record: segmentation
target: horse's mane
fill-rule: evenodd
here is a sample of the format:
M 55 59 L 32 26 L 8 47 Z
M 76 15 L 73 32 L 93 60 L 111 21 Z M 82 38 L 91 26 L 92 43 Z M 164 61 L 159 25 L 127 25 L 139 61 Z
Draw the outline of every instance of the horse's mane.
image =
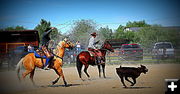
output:
M 102 45 L 101 46 L 102 49 L 103 47 L 106 43 L 111 45 L 112 46 L 109 41 L 104 41 Z
M 62 41 L 60 41 L 60 42 L 56 44 L 55 49 L 53 51 L 54 54 L 57 54 L 59 50 L 58 51 L 58 47 L 62 47 Z

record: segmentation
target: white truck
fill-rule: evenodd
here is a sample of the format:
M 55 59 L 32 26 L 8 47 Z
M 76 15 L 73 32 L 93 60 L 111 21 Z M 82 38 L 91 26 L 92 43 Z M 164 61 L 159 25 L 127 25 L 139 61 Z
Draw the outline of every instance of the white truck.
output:
M 158 42 L 154 44 L 152 51 L 152 58 L 155 59 L 160 59 L 169 58 L 173 58 L 174 56 L 174 48 L 171 42 Z

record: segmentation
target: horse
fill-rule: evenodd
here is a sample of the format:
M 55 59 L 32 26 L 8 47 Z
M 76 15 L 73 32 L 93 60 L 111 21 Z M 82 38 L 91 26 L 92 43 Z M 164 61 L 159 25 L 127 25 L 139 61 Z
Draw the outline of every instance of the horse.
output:
M 81 70 L 83 65 L 85 66 L 84 69 L 84 71 L 88 78 L 90 77 L 88 73 L 87 72 L 88 66 L 91 65 L 93 66 L 96 65 L 95 62 L 95 57 L 91 56 L 89 52 L 87 51 L 82 51 L 82 52 L 78 54 L 76 64 L 77 70 L 80 78 L 83 80 L 81 77 Z M 105 73 L 105 59 L 106 61 L 105 57 L 107 50 L 112 51 L 110 52 L 114 52 L 114 48 L 113 50 L 111 43 L 110 45 L 109 41 L 105 41 L 101 48 L 97 50 L 99 50 L 102 54 L 102 58 L 101 61 L 102 59 L 104 63 L 98 65 L 99 75 L 100 78 L 101 76 L 101 69 L 100 69 L 102 65 L 103 73 L 104 78 L 106 78 Z
M 61 75 L 64 82 L 64 85 L 67 86 L 67 83 L 64 76 L 62 68 L 63 64 L 63 57 L 65 52 L 65 48 L 67 48 L 71 49 L 75 46 L 74 45 L 72 42 L 68 41 L 63 41 L 59 42 L 54 51 L 54 58 L 52 62 L 50 63 L 49 68 L 53 69 L 55 71 L 58 76 L 58 78 L 56 78 L 53 82 L 52 80 L 52 85 L 56 84 L 60 78 Z M 21 59 L 18 63 L 16 68 L 17 74 L 19 81 L 21 81 L 21 78 L 19 74 L 21 66 L 23 66 L 25 68 L 25 72 L 22 73 L 22 79 L 23 79 L 29 74 L 30 74 L 30 78 L 32 83 L 33 83 L 34 86 L 35 84 L 33 78 L 35 70 L 36 67 L 40 68 L 44 68 L 43 67 L 44 64 L 42 63 L 42 59 L 40 58 L 36 58 L 34 53 L 30 53 L 28 54 Z M 43 59 L 43 60 L 45 63 L 45 59 Z

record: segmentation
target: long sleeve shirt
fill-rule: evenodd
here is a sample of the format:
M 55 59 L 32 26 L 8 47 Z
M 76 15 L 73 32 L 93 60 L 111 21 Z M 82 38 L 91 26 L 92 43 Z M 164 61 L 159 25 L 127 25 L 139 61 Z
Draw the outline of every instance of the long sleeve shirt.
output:
M 52 31 L 52 29 L 48 30 L 48 31 L 43 33 L 42 41 L 42 45 L 48 46 L 47 45 L 48 41 L 49 43 L 50 38 L 50 34 Z
M 92 37 L 89 39 L 89 43 L 88 48 L 96 49 L 95 44 L 95 39 L 96 38 Z

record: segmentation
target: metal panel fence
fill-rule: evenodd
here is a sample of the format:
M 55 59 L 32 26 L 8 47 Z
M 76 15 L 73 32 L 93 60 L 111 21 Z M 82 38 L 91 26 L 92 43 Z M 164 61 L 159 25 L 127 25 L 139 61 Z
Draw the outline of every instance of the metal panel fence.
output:
M 139 58 L 137 55 L 125 56 L 121 53 L 120 49 L 115 49 L 115 52 L 108 52 L 106 56 L 106 63 L 108 64 L 112 64 L 127 63 L 179 63 L 180 65 L 180 49 L 176 49 L 174 50 L 174 54 L 171 56 L 166 55 L 166 53 L 163 55 L 156 56 L 154 55 L 153 54 L 151 49 L 143 49 L 143 54 L 142 58 Z
M 137 55 L 131 55 L 131 57 L 129 57 L 123 56 L 120 50 L 121 49 L 115 49 L 115 52 L 109 52 L 108 50 L 106 57 L 106 64 L 110 64 L 108 65 L 115 64 L 127 63 L 134 64 L 145 63 L 150 64 L 155 63 L 159 64 L 157 63 L 179 63 L 180 65 L 180 49 L 175 49 L 174 52 L 174 56 L 172 57 L 163 56 L 155 58 L 153 58 L 154 56 L 151 49 L 143 49 L 143 54 L 142 58 L 138 58 L 140 57 Z M 73 51 L 71 54 L 66 54 L 64 57 L 64 61 L 63 59 L 64 65 L 65 66 L 75 66 L 76 60 L 76 56 L 77 56 L 76 52 Z M 9 70 L 14 69 L 17 63 L 18 62 L 13 62 L 14 60 L 12 61 L 8 59 L 9 60 L 4 60 L 0 61 L 1 63 L 0 70 L 5 69 L 5 70 Z

